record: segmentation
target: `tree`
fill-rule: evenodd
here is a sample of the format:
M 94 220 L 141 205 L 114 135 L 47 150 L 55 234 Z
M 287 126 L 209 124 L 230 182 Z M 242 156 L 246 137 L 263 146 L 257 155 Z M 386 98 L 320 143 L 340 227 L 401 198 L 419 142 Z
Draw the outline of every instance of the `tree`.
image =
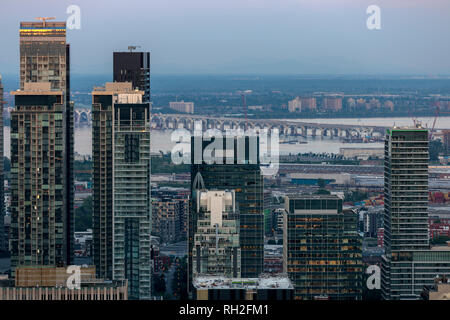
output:
M 92 211 L 93 205 L 92 201 L 93 197 L 89 196 L 89 197 L 85 198 L 83 202 L 82 206 L 75 209 L 75 231 L 84 231 L 88 229 L 92 228 Z

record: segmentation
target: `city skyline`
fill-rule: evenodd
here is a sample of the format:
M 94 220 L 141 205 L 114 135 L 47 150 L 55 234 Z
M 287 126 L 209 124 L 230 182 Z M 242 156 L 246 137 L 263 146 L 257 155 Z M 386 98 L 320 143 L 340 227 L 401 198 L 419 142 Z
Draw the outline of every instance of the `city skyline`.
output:
M 17 0 L 18 4 L 30 3 L 19 10 L 11 3 L 0 5 L 11 10 L 11 15 L 0 22 L 5 34 L 0 60 L 0 126 L 5 143 L 0 143 L 0 180 L 4 187 L 0 209 L 0 300 L 190 300 L 177 314 L 204 315 L 188 311 L 192 300 L 267 300 L 266 310 L 247 303 L 246 314 L 273 314 L 272 300 L 450 300 L 450 79 L 436 75 L 450 74 L 450 44 L 445 39 L 450 2 L 410 0 L 407 14 L 403 1 L 341 0 L 338 5 L 331 0 L 234 0 L 226 2 L 169 0 L 163 3 L 132 0 L 113 6 L 102 0 L 94 3 L 42 0 L 41 6 L 26 0 Z M 155 70 L 172 77 L 175 70 L 184 70 L 191 76 L 174 80 L 159 92 L 153 88 Z M 12 76 L 3 77 L 4 59 L 17 78 L 18 86 L 11 90 Z M 272 77 L 234 76 L 236 70 L 242 74 L 265 73 Z M 4 27 L 17 18 L 19 30 Z M 74 141 L 90 148 L 79 153 Z M 409 23 L 421 20 L 422 24 L 407 29 Z M 73 77 L 75 69 L 89 77 Z M 66 17 L 74 13 L 78 26 Z M 42 17 L 26 18 L 29 12 Z M 211 316 L 215 308 L 204 307 Z M 303 82 L 294 80 L 298 71 Z M 107 80 L 99 75 L 109 73 Z

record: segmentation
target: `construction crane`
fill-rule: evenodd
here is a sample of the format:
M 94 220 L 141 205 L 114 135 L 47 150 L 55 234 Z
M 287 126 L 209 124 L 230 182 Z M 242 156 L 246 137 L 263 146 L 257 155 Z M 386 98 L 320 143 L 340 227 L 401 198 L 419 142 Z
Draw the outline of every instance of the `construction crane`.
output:
M 141 46 L 136 46 L 130 45 L 129 47 L 128 45 L 128 49 L 130 52 L 134 52 L 132 51 L 138 49 L 136 48 L 141 48 Z
M 432 127 L 429 134 L 429 141 L 433 140 L 432 139 L 435 128 L 435 127 L 440 110 L 440 102 L 438 101 L 436 101 L 435 104 L 436 109 L 435 114 L 435 119 L 434 119 Z
M 430 131 L 429 138 L 430 142 L 432 140 L 434 132 L 435 132 L 435 128 L 438 117 L 442 114 L 450 114 L 450 112 L 443 112 L 440 108 L 440 102 L 438 101 L 436 102 L 435 103 L 436 108 L 435 115 L 435 119 L 434 119 L 432 127 Z
M 43 25 L 44 28 L 46 25 L 46 21 L 49 20 L 53 20 L 57 18 L 54 17 L 35 17 L 36 20 L 38 20 L 42 21 Z

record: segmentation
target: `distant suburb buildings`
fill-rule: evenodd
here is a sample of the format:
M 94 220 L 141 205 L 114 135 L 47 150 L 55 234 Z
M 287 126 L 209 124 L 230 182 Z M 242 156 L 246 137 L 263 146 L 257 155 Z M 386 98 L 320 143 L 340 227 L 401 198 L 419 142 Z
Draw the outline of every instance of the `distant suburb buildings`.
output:
M 93 225 L 94 261 L 99 277 L 116 280 L 128 279 L 129 299 L 149 299 L 151 294 L 150 245 L 151 221 L 150 166 L 150 104 L 142 102 L 144 91 L 135 91 L 130 82 L 118 83 L 106 83 L 104 88 L 95 88 L 92 93 L 93 133 L 93 170 L 94 192 Z
M 169 103 L 170 109 L 176 110 L 176 111 L 180 112 L 193 114 L 194 112 L 194 103 L 192 102 L 184 102 L 184 100 L 180 101 L 172 102 Z
M 298 196 L 286 196 L 285 201 L 285 207 L 283 239 L 284 249 L 283 260 L 284 272 L 288 274 L 294 286 L 294 299 L 303 300 L 362 300 L 362 294 L 362 240 L 358 232 L 358 216 L 356 212 L 342 209 L 342 199 L 335 195 L 300 195 Z

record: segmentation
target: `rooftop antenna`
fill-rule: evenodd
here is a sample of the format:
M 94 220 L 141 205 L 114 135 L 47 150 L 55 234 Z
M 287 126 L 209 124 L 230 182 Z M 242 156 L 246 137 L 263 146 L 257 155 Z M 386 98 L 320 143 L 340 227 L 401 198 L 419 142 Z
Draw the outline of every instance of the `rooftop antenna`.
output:
M 129 47 L 128 45 L 128 49 L 130 52 L 134 52 L 132 51 L 138 49 L 136 48 L 141 48 L 141 46 L 137 46 L 131 45 Z
M 46 25 L 46 21 L 49 20 L 53 20 L 57 18 L 53 17 L 35 17 L 36 20 L 41 20 L 43 24 L 43 27 L 47 26 Z

